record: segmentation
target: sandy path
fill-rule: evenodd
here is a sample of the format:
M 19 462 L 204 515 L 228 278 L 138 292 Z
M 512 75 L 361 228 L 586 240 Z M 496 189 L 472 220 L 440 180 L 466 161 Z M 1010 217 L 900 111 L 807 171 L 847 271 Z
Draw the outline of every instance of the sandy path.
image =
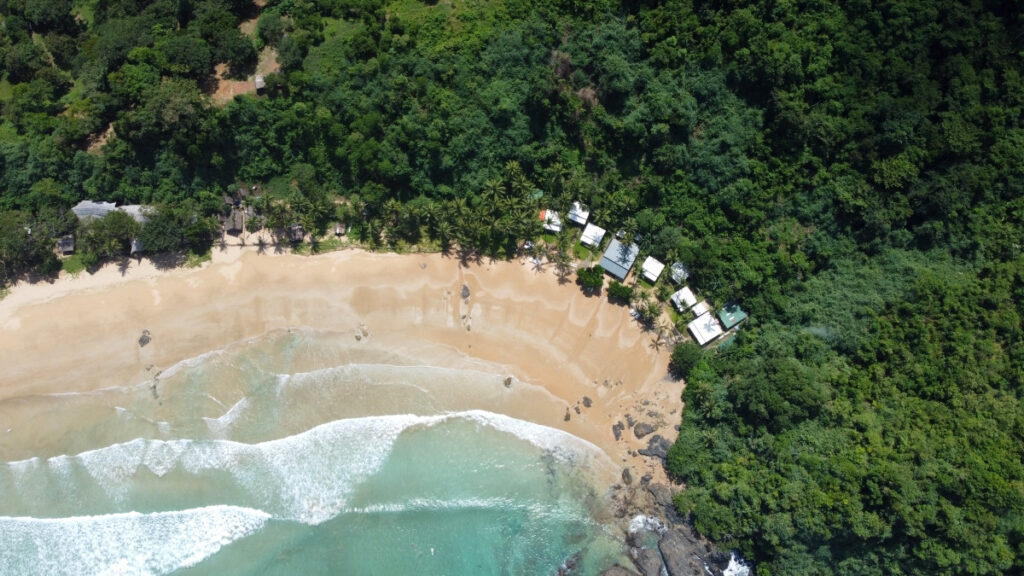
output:
M 429 358 L 438 365 L 464 364 L 475 359 L 498 365 L 523 382 L 543 387 L 552 394 L 549 403 L 524 408 L 511 415 L 567 430 L 598 445 L 618 463 L 631 467 L 635 479 L 648 472 L 661 481 L 665 474 L 655 460 L 634 455 L 644 444 L 628 428 L 617 441 L 611 427 L 629 415 L 658 427 L 656 432 L 673 441 L 680 416 L 682 383 L 666 379 L 669 350 L 651 347 L 651 336 L 634 323 L 625 308 L 583 294 L 573 283 L 560 285 L 552 272 L 539 272 L 525 262 L 494 262 L 462 267 L 457 260 L 439 255 L 380 254 L 349 250 L 311 257 L 257 252 L 254 247 L 230 246 L 214 253 L 213 262 L 201 268 L 161 272 L 146 261 L 131 264 L 125 271 L 111 264 L 95 274 L 61 278 L 53 284 L 17 285 L 0 304 L 0 403 L 12 406 L 18 397 L 72 391 L 145 381 L 153 368 L 165 368 L 187 358 L 274 330 L 302 327 L 335 332 L 368 327 L 375 345 Z M 143 330 L 151 332 L 153 342 L 141 349 L 137 342 Z M 470 298 L 461 298 L 462 285 L 469 286 Z

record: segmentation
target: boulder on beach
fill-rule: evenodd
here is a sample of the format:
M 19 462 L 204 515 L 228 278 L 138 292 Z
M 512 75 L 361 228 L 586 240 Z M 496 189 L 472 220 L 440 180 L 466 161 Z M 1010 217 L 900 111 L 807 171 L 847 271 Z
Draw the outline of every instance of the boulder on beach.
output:
M 633 429 L 636 438 L 641 439 L 646 436 L 654 432 L 655 429 L 653 425 L 644 422 L 640 422 L 635 425 Z
M 634 561 L 638 568 L 644 576 L 661 576 L 662 572 L 662 562 L 661 557 L 658 551 L 653 549 L 641 549 L 637 551 Z
M 666 485 L 658 483 L 652 483 L 647 488 L 659 505 L 666 506 L 673 506 L 673 495 L 671 489 Z
M 705 576 L 701 555 L 704 551 L 704 546 L 694 539 L 685 535 L 677 530 L 670 530 L 664 534 L 659 542 L 659 546 L 666 570 L 669 576 Z
M 667 454 L 671 444 L 668 440 L 657 434 L 652 436 L 646 449 L 639 450 L 639 453 L 646 456 L 655 457 L 663 460 L 667 458 Z

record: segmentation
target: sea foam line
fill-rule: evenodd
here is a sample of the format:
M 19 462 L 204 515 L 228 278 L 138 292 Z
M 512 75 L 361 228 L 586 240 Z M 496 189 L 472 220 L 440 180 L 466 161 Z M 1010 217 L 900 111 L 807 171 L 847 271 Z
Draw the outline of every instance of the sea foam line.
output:
M 159 478 L 177 470 L 192 475 L 228 473 L 243 490 L 230 503 L 265 510 L 276 517 L 316 525 L 335 517 L 345 509 L 352 490 L 375 474 L 386 461 L 399 435 L 416 425 L 430 427 L 456 419 L 466 420 L 513 435 L 534 445 L 562 461 L 577 464 L 598 464 L 609 458 L 591 443 L 560 430 L 480 410 L 430 416 L 398 415 L 346 419 L 326 423 L 296 435 L 257 444 L 247 444 L 226 440 L 174 440 L 138 439 L 70 456 L 58 456 L 44 461 L 37 458 L 7 464 L 15 485 L 27 486 L 53 475 L 69 476 L 68 467 L 81 466 L 118 508 L 130 507 L 129 498 L 136 475 L 145 469 Z
M 136 512 L 105 515 L 51 519 L 0 517 L 0 574 L 78 575 L 161 575 L 192 566 L 213 555 L 227 545 L 261 530 L 271 515 L 259 510 L 230 506 L 213 506 L 180 511 L 143 514 Z

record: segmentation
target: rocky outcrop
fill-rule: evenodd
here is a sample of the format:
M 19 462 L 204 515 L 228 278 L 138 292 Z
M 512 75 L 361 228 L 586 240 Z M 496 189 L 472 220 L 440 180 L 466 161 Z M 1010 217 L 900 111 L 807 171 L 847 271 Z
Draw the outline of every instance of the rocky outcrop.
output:
M 647 488 L 658 504 L 662 506 L 673 506 L 673 495 L 671 489 L 663 484 L 657 483 L 652 483 Z
M 667 458 L 667 454 L 671 444 L 668 440 L 657 434 L 652 436 L 646 449 L 639 450 L 639 453 L 646 456 L 655 457 L 663 460 Z
M 662 564 L 662 560 L 658 551 L 653 549 L 641 549 L 636 551 L 634 561 L 638 568 L 644 576 L 661 576 Z

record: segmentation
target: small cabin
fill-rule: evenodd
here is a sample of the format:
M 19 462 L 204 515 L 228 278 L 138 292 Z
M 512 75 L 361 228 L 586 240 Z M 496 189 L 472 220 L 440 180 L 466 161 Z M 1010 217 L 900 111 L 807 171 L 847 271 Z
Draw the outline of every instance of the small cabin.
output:
M 296 223 L 290 226 L 287 233 L 288 237 L 291 242 L 303 242 L 305 235 L 305 231 L 303 227 Z
M 75 239 L 73 235 L 69 234 L 61 237 L 57 243 L 57 250 L 62 255 L 67 255 L 72 254 L 75 250 Z

